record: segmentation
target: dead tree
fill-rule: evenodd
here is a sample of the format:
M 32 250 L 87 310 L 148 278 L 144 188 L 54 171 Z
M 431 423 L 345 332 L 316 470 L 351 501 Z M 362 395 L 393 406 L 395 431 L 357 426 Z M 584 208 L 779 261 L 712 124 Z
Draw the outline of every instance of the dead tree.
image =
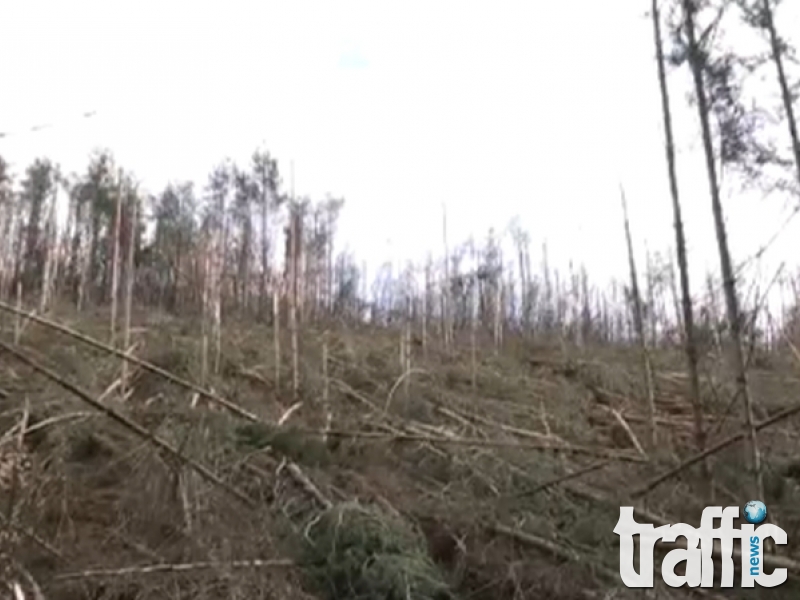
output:
M 631 297 L 633 312 L 633 322 L 637 338 L 640 346 L 647 397 L 647 406 L 649 425 L 649 441 L 651 449 L 655 447 L 656 441 L 655 408 L 655 399 L 652 370 L 644 327 L 642 304 L 631 237 L 626 201 L 624 191 L 620 189 L 624 220 L 624 226 L 628 253 L 631 284 Z

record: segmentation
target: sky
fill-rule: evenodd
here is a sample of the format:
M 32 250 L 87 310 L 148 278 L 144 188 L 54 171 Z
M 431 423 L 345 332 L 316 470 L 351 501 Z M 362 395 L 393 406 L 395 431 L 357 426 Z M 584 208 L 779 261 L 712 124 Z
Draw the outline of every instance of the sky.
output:
M 211 168 L 226 157 L 245 163 L 260 144 L 277 156 L 287 182 L 293 164 L 295 193 L 321 199 L 327 193 L 346 198 L 339 238 L 374 270 L 383 260 L 422 260 L 428 252 L 442 254 L 442 210 L 446 206 L 450 244 L 474 234 L 481 240 L 491 226 L 501 232 L 515 215 L 530 233 L 535 263 L 545 240 L 555 265 L 584 264 L 596 282 L 628 276 L 620 203 L 620 184 L 625 188 L 638 257 L 643 262 L 645 243 L 652 251 L 668 251 L 674 240 L 651 24 L 646 12 L 650 2 L 629 0 L 556 2 L 452 0 L 388 2 L 337 0 L 194 1 L 0 0 L 0 56 L 4 57 L 0 131 L 14 131 L 49 122 L 54 127 L 0 139 L 0 152 L 19 171 L 36 156 L 49 156 L 67 170 L 82 171 L 93 148 L 106 147 L 154 194 L 170 180 L 193 180 L 202 186 Z M 711 209 L 695 114 L 687 105 L 688 74 L 671 75 L 678 144 L 678 166 L 695 290 L 707 269 L 719 268 Z M 726 186 L 724 199 L 734 260 L 745 259 L 774 236 L 787 217 L 787 198 L 748 193 Z M 762 276 L 769 277 L 783 260 L 796 267 L 798 222 L 795 218 L 770 247 L 761 264 Z M 770 101 L 778 96 L 769 78 L 763 92 Z M 798 12 L 780 16 L 782 23 L 797 22 Z

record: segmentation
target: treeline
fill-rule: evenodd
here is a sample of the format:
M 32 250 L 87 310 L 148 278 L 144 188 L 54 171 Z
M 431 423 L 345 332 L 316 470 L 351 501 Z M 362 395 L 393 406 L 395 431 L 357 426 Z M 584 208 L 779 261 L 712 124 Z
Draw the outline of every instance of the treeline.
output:
M 337 224 L 344 200 L 332 197 L 316 200 L 291 197 L 284 186 L 276 158 L 259 148 L 246 166 L 223 161 L 200 186 L 180 181 L 152 196 L 139 187 L 134 174 L 118 165 L 109 151 L 96 151 L 83 173 L 66 175 L 50 159 L 38 159 L 15 178 L 0 158 L 0 299 L 17 299 L 44 312 L 58 299 L 79 307 L 117 304 L 129 288 L 132 302 L 173 312 L 234 315 L 265 320 L 290 319 L 290 303 L 299 322 L 341 318 L 385 324 L 412 321 L 448 342 L 459 331 L 480 327 L 500 344 L 505 332 L 556 334 L 574 342 L 644 339 L 650 346 L 696 339 L 698 344 L 720 340 L 727 331 L 740 340 L 747 334 L 773 345 L 794 320 L 793 278 L 790 273 L 775 282 L 790 299 L 780 315 L 754 314 L 761 300 L 753 297 L 746 311 L 725 232 L 720 192 L 723 170 L 732 175 L 732 181 L 784 192 L 797 200 L 800 181 L 800 149 L 794 112 L 799 84 L 791 76 L 796 54 L 778 30 L 777 2 L 767 0 L 668 1 L 651 5 L 665 136 L 676 236 L 674 249 L 646 256 L 642 286 L 633 278 L 600 288 L 580 264 L 561 271 L 549 265 L 546 246 L 532 253 L 530 237 L 515 223 L 505 231 L 450 246 L 445 232 L 441 251 L 421 265 L 387 264 L 373 274 L 350 253 L 334 251 Z M 670 90 L 673 72 L 688 71 L 694 83 L 691 101 L 701 131 L 721 261 L 720 278 L 710 276 L 697 291 L 689 287 L 687 246 L 681 220 Z M 770 75 L 782 101 L 778 110 L 748 93 L 755 75 Z M 743 55 L 730 41 L 729 32 L 754 34 L 764 42 L 756 55 Z

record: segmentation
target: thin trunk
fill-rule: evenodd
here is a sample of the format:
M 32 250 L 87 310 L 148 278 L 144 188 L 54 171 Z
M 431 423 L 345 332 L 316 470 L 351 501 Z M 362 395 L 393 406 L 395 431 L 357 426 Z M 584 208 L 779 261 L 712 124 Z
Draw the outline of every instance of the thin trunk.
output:
M 431 259 L 429 255 L 426 263 L 424 279 L 424 289 L 422 299 L 421 332 L 421 343 L 423 356 L 423 360 L 427 362 L 428 354 L 428 329 L 429 309 L 430 303 L 429 299 L 430 295 L 431 267 Z
M 214 248 L 210 242 L 210 232 L 208 232 L 204 252 L 204 271 L 202 295 L 202 317 L 201 321 L 202 325 L 201 342 L 201 372 L 200 377 L 201 385 L 205 386 L 207 381 L 208 367 L 208 328 L 209 316 L 210 292 L 212 284 L 211 278 L 212 264 L 211 256 Z
M 83 207 L 78 194 L 81 192 L 73 192 L 70 204 L 71 243 L 70 252 L 70 264 L 69 279 L 73 297 L 73 301 L 77 304 L 81 277 L 81 249 L 83 241 L 82 235 L 82 231 L 84 223 Z
M 10 200 L 6 199 L 6 203 L 0 202 L 0 300 L 5 300 L 7 296 L 7 290 L 10 279 L 8 264 L 9 265 L 10 244 L 9 244 L 12 220 L 12 209 Z M 0 327 L 2 327 L 2 317 L 0 317 Z
M 298 401 L 299 393 L 299 360 L 298 327 L 299 274 L 298 270 L 299 256 L 298 256 L 300 244 L 298 239 L 300 214 L 296 206 L 292 206 L 290 233 L 290 259 L 291 263 L 290 278 L 291 292 L 289 299 L 289 323 L 291 340 L 292 362 L 292 396 L 294 401 Z
M 80 312 L 85 305 L 86 297 L 90 282 L 93 265 L 93 260 L 92 256 L 93 250 L 96 246 L 95 233 L 96 219 L 91 219 L 88 224 L 90 229 L 88 243 L 84 242 L 81 254 L 81 264 L 76 303 L 77 310 Z
M 184 252 L 183 227 L 177 231 L 175 246 L 175 266 L 174 268 L 175 274 L 173 282 L 172 299 L 172 309 L 176 314 L 180 314 L 183 302 L 181 281 L 182 265 Z
M 249 308 L 250 264 L 250 257 L 252 242 L 252 223 L 250 209 L 249 198 L 244 209 L 245 214 L 243 218 L 241 244 L 239 259 L 238 287 L 240 308 L 244 310 L 245 314 Z
M 670 255 L 669 270 L 669 280 L 671 297 L 673 305 L 673 310 L 679 335 L 682 342 L 685 342 L 685 334 L 686 330 L 685 317 L 682 306 L 683 294 L 679 295 L 677 287 L 677 281 L 674 263 Z M 695 356 L 697 356 L 696 339 L 696 334 L 694 330 L 694 324 L 693 321 L 691 327 L 693 331 L 693 341 L 695 348 Z M 689 297 L 689 309 L 693 312 L 691 297 Z M 681 222 L 681 231 L 683 231 L 682 219 Z
M 211 305 L 212 337 L 214 344 L 214 356 L 213 371 L 215 375 L 219 373 L 221 364 L 221 337 L 222 333 L 221 322 L 221 314 L 223 290 L 226 270 L 227 244 L 228 230 L 225 215 L 226 210 L 225 203 L 225 192 L 222 192 L 219 197 L 218 212 L 218 221 L 212 234 L 213 238 L 212 271 Z
M 122 215 L 122 176 L 119 172 L 118 179 L 116 205 L 115 217 L 113 234 L 112 273 L 110 296 L 111 304 L 111 311 L 109 336 L 110 340 L 109 344 L 114 348 L 116 340 L 116 332 L 118 305 L 119 267 L 120 239 L 120 235 Z
M 650 348 L 657 348 L 657 342 L 658 316 L 657 314 L 655 299 L 655 277 L 653 273 L 653 266 L 652 257 L 648 248 L 646 252 L 646 265 L 647 303 L 648 309 L 647 313 L 648 319 L 648 330 L 650 341 Z
M 534 293 L 529 242 L 526 240 L 523 250 L 524 254 L 524 260 L 526 279 L 526 284 L 523 290 L 523 307 L 525 318 L 525 329 L 527 335 L 531 335 L 535 332 L 533 327 Z
M 44 264 L 39 312 L 44 315 L 49 305 L 50 299 L 53 289 L 53 277 L 58 259 L 58 234 L 56 226 L 57 184 L 54 187 L 48 212 L 43 243 L 44 257 Z
M 273 341 L 275 357 L 274 373 L 275 375 L 275 388 L 280 394 L 281 376 L 281 365 L 282 359 L 281 355 L 280 330 L 281 325 L 280 312 L 280 301 L 285 284 L 275 285 L 272 291 L 272 297 L 273 301 L 272 305 L 273 319 Z M 277 276 L 274 280 L 278 281 Z
M 16 284 L 16 306 L 17 312 L 15 320 L 14 333 L 14 343 L 15 345 L 19 344 L 23 327 L 22 317 L 23 301 L 23 282 L 19 277 Z
M 503 312 L 504 292 L 503 286 L 504 282 L 501 275 L 497 278 L 495 291 L 494 308 L 494 325 L 493 329 L 494 337 L 495 353 L 498 354 L 502 348 L 503 338 L 504 310 Z
M 450 262 L 447 232 L 447 222 L 446 207 L 443 206 L 443 233 L 444 255 L 444 282 L 441 301 L 442 305 L 442 322 L 444 347 L 446 352 L 449 350 L 452 344 L 452 332 L 450 316 L 451 307 L 450 306 L 450 288 L 451 284 L 450 277 Z
M 689 277 L 685 234 L 678 185 L 673 132 L 669 90 L 667 83 L 658 0 L 652 0 L 653 35 L 656 48 L 658 75 L 665 135 L 665 151 L 673 214 L 681 292 L 681 311 L 678 311 L 673 262 L 670 261 L 671 286 L 676 309 L 676 317 L 683 328 L 683 341 L 690 387 L 690 396 L 693 411 L 695 444 L 698 452 L 704 451 L 706 440 L 703 403 L 700 391 L 698 365 L 698 354 L 695 324 Z M 712 490 L 709 462 L 705 459 L 702 464 L 703 479 L 708 485 L 708 489 Z
M 517 241 L 517 254 L 519 271 L 522 318 L 522 328 L 524 333 L 528 333 L 529 326 L 527 305 L 528 295 L 528 280 L 525 269 L 524 252 L 521 241 L 519 238 Z
M 403 355 L 403 362 L 401 376 L 405 375 L 403 383 L 404 387 L 404 396 L 408 401 L 410 390 L 410 377 L 408 374 L 411 369 L 411 352 L 412 338 L 413 316 L 413 289 L 411 284 L 412 276 L 409 268 L 407 276 L 405 319 L 402 347 Z
M 326 274 L 325 281 L 326 285 L 327 311 L 329 315 L 333 315 L 334 303 L 334 291 L 335 277 L 333 265 L 333 214 L 329 211 L 328 220 L 326 242 Z
M 770 0 L 762 0 L 763 14 L 765 18 L 765 25 L 769 34 L 772 58 L 775 65 L 784 109 L 786 113 L 787 120 L 797 172 L 798 182 L 800 182 L 800 143 L 792 96 L 783 64 L 781 42 L 777 33 L 773 17 L 773 12 Z
M 649 424 L 649 443 L 651 449 L 655 448 L 656 442 L 655 407 L 655 399 L 652 370 L 644 327 L 642 305 L 638 282 L 629 223 L 626 199 L 622 189 L 621 196 L 624 220 L 624 226 L 628 253 L 631 284 L 631 291 L 633 307 L 633 323 L 636 335 L 641 349 L 647 397 L 647 405 Z
M 736 380 L 737 393 L 741 396 L 744 402 L 745 419 L 749 432 L 750 450 L 754 475 L 756 497 L 763 498 L 763 475 L 761 469 L 761 458 L 757 438 L 757 431 L 754 426 L 753 405 L 748 383 L 741 331 L 742 324 L 736 288 L 735 276 L 732 265 L 720 196 L 709 118 L 709 108 L 706 95 L 702 60 L 696 38 L 694 18 L 694 6 L 692 0 L 682 0 L 689 47 L 689 61 L 693 76 L 699 120 L 701 124 L 703 144 L 719 253 L 732 346 L 731 358 Z
M 138 207 L 135 197 L 131 196 L 129 198 L 130 205 L 129 212 L 130 216 L 126 263 L 126 282 L 124 300 L 123 347 L 124 352 L 128 352 L 131 350 L 130 345 L 132 309 L 132 300 L 134 288 L 135 276 L 135 230 L 138 217 Z M 121 383 L 121 394 L 123 398 L 125 397 L 127 377 L 128 373 L 128 361 L 122 360 Z
M 477 387 L 477 332 L 479 316 L 479 289 L 477 280 L 473 277 L 472 282 L 470 326 L 471 384 L 474 391 Z
M 548 257 L 548 248 L 546 240 L 542 246 L 542 262 L 544 289 L 544 298 L 543 303 L 544 305 L 542 329 L 548 334 L 550 333 L 554 323 L 553 294 L 553 290 Z
M 329 358 L 329 333 L 327 330 L 323 333 L 322 350 L 322 365 L 323 385 L 322 400 L 325 419 L 323 433 L 323 442 L 327 442 L 329 432 L 331 428 L 332 420 L 332 409 L 330 401 Z
M 267 192 L 266 185 L 267 180 L 264 177 L 261 182 L 262 186 L 261 190 L 262 194 L 261 201 L 261 261 L 260 294 L 260 301 L 261 310 L 266 314 L 266 303 L 268 282 L 269 266 L 269 243 L 268 238 L 269 196 Z

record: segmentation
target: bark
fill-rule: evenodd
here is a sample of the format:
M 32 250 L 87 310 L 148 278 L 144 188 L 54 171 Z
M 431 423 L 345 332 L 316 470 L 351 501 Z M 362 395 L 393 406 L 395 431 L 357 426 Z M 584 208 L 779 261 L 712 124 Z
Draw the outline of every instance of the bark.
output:
M 753 415 L 753 404 L 748 382 L 745 359 L 742 344 L 742 324 L 736 287 L 736 282 L 729 249 L 714 155 L 711 129 L 709 121 L 709 107 L 706 95 L 702 60 L 696 37 L 694 18 L 695 7 L 693 0 L 682 0 L 686 30 L 689 46 L 689 64 L 691 68 L 701 129 L 716 235 L 718 246 L 729 327 L 732 345 L 731 352 L 731 365 L 735 374 L 737 394 L 743 399 L 746 425 L 748 429 L 751 459 L 757 497 L 763 497 L 763 478 L 761 468 L 761 459 Z
M 681 294 L 681 312 L 676 311 L 676 316 L 683 327 L 683 342 L 690 388 L 690 397 L 693 411 L 695 443 L 699 454 L 704 451 L 706 440 L 703 403 L 700 392 L 696 332 L 688 269 L 688 263 L 685 234 L 678 185 L 672 119 L 663 48 L 660 19 L 657 0 L 652 0 L 653 33 L 655 42 L 665 139 L 665 151 L 673 214 Z M 703 468 L 704 480 L 710 484 L 711 473 L 708 462 L 703 460 Z M 671 266 L 671 285 L 674 290 L 674 272 Z

